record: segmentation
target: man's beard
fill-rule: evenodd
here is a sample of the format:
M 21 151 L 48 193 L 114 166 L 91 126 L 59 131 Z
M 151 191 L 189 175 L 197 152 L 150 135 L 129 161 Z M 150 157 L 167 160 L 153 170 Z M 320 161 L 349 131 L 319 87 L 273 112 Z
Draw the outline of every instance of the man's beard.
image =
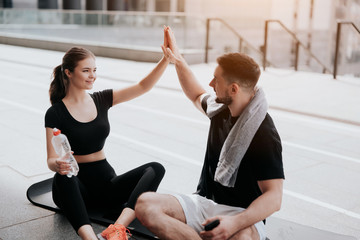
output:
M 230 96 L 228 96 L 221 98 L 218 97 L 214 100 L 218 103 L 221 103 L 227 105 L 227 106 L 231 104 L 233 100 L 232 99 Z

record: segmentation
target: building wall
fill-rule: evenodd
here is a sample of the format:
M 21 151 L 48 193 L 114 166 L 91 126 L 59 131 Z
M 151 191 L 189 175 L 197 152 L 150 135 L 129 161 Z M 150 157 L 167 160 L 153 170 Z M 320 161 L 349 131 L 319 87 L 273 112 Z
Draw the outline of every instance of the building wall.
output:
M 186 0 L 185 12 L 192 14 L 196 14 L 201 16 L 210 17 L 235 17 L 244 18 L 249 17 L 254 18 L 261 17 L 261 18 L 270 16 L 270 12 L 272 1 L 270 0 L 254 0 L 250 1 L 246 0 Z
M 329 30 L 335 26 L 337 19 L 346 19 L 354 21 L 360 25 L 360 0 L 314 0 L 313 13 L 313 18 L 309 19 L 310 11 L 310 4 L 311 0 L 220 0 L 118 0 L 127 3 L 128 8 L 122 10 L 137 11 L 182 12 L 201 17 L 216 17 L 228 19 L 232 19 L 233 24 L 247 25 L 251 27 L 254 21 L 259 21 L 263 22 L 266 19 L 279 19 L 289 28 L 295 31 L 308 30 Z M 38 0 L 12 0 L 14 8 L 37 8 Z M 86 0 L 81 0 L 81 9 L 85 9 L 86 5 Z M 62 0 L 57 0 L 59 9 L 62 9 Z M 103 0 L 103 9 L 107 9 L 107 0 Z M 297 14 L 297 21 L 295 21 L 294 15 L 295 11 Z
M 37 8 L 37 2 L 39 1 L 35 0 L 13 0 L 13 8 Z
M 294 25 L 296 25 L 298 30 L 305 30 L 309 28 L 310 22 L 310 0 L 298 0 L 298 6 L 296 7 L 295 0 L 290 1 L 288 0 L 272 0 L 273 3 L 271 7 L 271 18 L 280 20 L 286 24 L 289 28 L 293 28 Z M 329 29 L 330 25 L 330 20 L 332 13 L 332 2 L 335 0 L 314 0 L 312 26 L 313 30 L 324 30 Z M 297 23 L 294 22 L 294 13 L 297 12 L 298 18 Z
M 355 31 L 352 26 L 348 25 L 342 25 L 342 29 L 340 37 L 340 43 L 338 63 L 338 72 L 343 73 L 356 73 L 359 77 L 360 73 L 360 37 L 359 33 Z M 351 1 L 347 0 L 334 0 L 332 15 L 332 23 L 336 26 L 337 19 L 338 20 L 350 21 L 354 22 L 357 27 L 360 28 L 360 0 L 354 0 Z M 336 43 L 336 39 L 335 30 L 331 36 L 331 43 L 333 50 Z M 333 61 L 335 53 L 336 52 L 332 51 L 331 60 Z

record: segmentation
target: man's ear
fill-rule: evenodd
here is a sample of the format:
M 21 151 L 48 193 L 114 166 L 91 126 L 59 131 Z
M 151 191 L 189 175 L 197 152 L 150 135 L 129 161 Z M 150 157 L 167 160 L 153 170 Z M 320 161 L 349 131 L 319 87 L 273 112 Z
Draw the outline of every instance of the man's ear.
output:
M 231 86 L 231 90 L 230 88 L 231 94 L 237 94 L 240 89 L 239 90 L 239 85 L 235 83 L 232 83 Z

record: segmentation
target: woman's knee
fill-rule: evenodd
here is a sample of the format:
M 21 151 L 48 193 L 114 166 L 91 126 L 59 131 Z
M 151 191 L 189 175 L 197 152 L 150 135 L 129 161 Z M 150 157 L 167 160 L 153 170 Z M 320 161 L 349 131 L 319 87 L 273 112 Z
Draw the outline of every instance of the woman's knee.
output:
M 157 176 L 162 178 L 163 177 L 165 173 L 165 169 L 163 165 L 157 162 L 151 162 L 150 165 L 153 169 L 156 175 Z

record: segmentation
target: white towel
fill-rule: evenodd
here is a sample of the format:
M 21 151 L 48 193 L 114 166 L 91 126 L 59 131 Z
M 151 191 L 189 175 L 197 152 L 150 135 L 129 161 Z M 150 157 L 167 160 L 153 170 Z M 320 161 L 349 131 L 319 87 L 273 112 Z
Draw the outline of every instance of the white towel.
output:
M 239 167 L 243 157 L 245 154 L 256 132 L 266 116 L 268 108 L 268 104 L 266 100 L 264 91 L 260 88 L 257 88 L 255 95 L 248 105 L 243 111 L 232 128 L 224 143 L 223 147 L 222 147 L 219 160 L 215 174 L 215 181 L 218 182 L 224 186 L 230 187 L 234 187 Z M 214 107 L 206 110 L 208 115 L 210 118 L 221 109 L 223 109 L 223 106 L 217 105 L 213 105 Z M 208 103 L 209 105 L 211 100 L 209 98 Z

